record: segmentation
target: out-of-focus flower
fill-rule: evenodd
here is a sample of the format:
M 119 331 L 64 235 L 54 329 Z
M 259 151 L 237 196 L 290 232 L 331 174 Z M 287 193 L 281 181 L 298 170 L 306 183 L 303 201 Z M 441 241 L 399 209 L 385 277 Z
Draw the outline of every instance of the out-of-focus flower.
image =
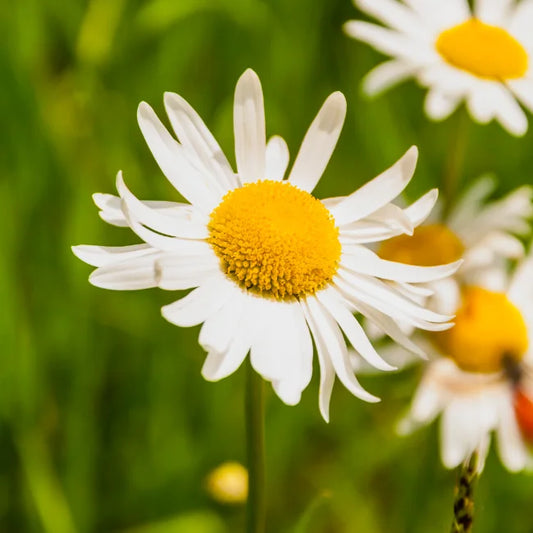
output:
M 369 94 L 376 94 L 412 76 L 421 84 L 428 88 L 424 109 L 430 118 L 440 120 L 449 116 L 463 99 L 473 119 L 483 124 L 495 119 L 513 135 L 522 135 L 527 131 L 528 121 L 518 101 L 529 110 L 533 110 L 533 77 L 531 67 L 533 52 L 533 5 L 530 1 L 498 0 L 475 0 L 473 13 L 467 0 L 406 0 L 402 3 L 396 0 L 353 0 L 357 7 L 384 23 L 386 27 L 357 20 L 347 22 L 344 28 L 348 34 L 371 45 L 381 52 L 394 58 L 380 65 L 369 73 L 364 81 L 364 89 Z
M 425 225 L 419 226 L 412 236 L 399 236 L 384 242 L 378 250 L 378 254 L 385 259 L 411 264 L 427 266 L 449 262 L 462 258 L 464 262 L 453 276 L 427 285 L 433 294 L 428 304 L 435 310 L 452 315 L 459 304 L 458 300 L 461 286 L 481 284 L 486 287 L 496 290 L 505 290 L 507 282 L 506 270 L 509 260 L 516 260 L 524 257 L 525 253 L 524 245 L 518 236 L 527 236 L 531 231 L 530 220 L 533 216 L 533 189 L 529 186 L 520 187 L 499 200 L 486 201 L 496 186 L 495 180 L 489 177 L 484 177 L 477 180 L 459 199 L 456 205 L 446 217 L 437 217 Z
M 245 503 L 248 495 L 248 473 L 245 467 L 237 462 L 227 462 L 220 465 L 210 472 L 206 480 L 206 487 L 208 492 L 213 499 L 219 503 L 232 505 Z
M 345 97 L 337 91 L 328 97 L 308 131 L 287 179 L 283 179 L 290 159 L 285 141 L 277 136 L 266 142 L 262 87 L 256 74 L 248 69 L 238 81 L 235 93 L 234 114 L 235 149 L 238 173 L 234 173 L 217 142 L 191 106 L 177 94 L 165 94 L 165 107 L 179 142 L 171 136 L 148 104 L 140 103 L 137 120 L 149 146 L 166 177 L 190 203 L 146 202 L 137 199 L 127 188 L 120 172 L 116 181 L 120 197 L 99 194 L 94 196 L 103 219 L 112 224 L 129 227 L 145 242 L 127 247 L 74 246 L 75 255 L 97 268 L 89 277 L 92 284 L 108 289 L 125 290 L 159 287 L 168 290 L 194 289 L 188 295 L 162 309 L 163 317 L 181 327 L 203 324 L 198 341 L 209 352 L 201 373 L 208 380 L 217 381 L 235 372 L 249 352 L 253 368 L 271 383 L 279 397 L 287 404 L 296 404 L 311 378 L 314 338 L 321 372 L 319 403 L 322 416 L 327 420 L 335 375 L 356 396 L 367 401 L 379 400 L 361 387 L 352 370 L 343 333 L 359 355 L 381 371 L 393 368 L 379 356 L 352 312 L 360 312 L 378 325 L 387 334 L 410 349 L 418 350 L 397 326 L 397 320 L 419 328 L 438 331 L 448 328 L 449 317 L 429 310 L 413 301 L 410 296 L 417 293 L 417 284 L 445 278 L 457 270 L 458 263 L 429 267 L 411 266 L 384 260 L 364 245 L 411 232 L 427 217 L 437 198 L 435 189 L 404 210 L 391 203 L 409 183 L 417 162 L 417 150 L 413 146 L 396 164 L 349 196 L 320 201 L 311 195 L 323 172 L 337 143 L 346 113 Z
M 399 432 L 407 433 L 421 425 L 431 423 L 440 413 L 441 450 L 442 460 L 446 467 L 453 468 L 465 460 L 477 449 L 480 454 L 480 467 L 482 468 L 489 446 L 492 432 L 496 433 L 500 458 L 509 471 L 519 471 L 533 464 L 526 445 L 531 441 L 533 425 L 533 405 L 531 401 L 533 358 L 533 253 L 517 269 L 508 284 L 506 292 L 495 292 L 479 286 L 470 286 L 463 289 L 453 328 L 445 332 L 429 334 L 428 338 L 433 345 L 436 358 L 429 362 L 415 396 L 409 414 L 400 422 Z

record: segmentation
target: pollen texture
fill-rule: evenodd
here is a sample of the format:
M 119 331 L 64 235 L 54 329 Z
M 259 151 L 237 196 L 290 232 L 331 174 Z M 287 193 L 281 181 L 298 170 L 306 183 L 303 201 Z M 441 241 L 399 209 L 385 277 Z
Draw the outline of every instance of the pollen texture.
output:
M 460 259 L 464 252 L 464 246 L 458 237 L 444 225 L 434 224 L 425 226 L 419 226 L 412 236 L 402 235 L 388 240 L 383 243 L 378 251 L 379 256 L 384 259 L 419 266 L 433 266 L 450 263 Z
M 283 300 L 298 298 L 312 294 L 324 287 L 333 277 L 338 267 L 341 251 L 337 228 L 331 215 L 321 202 L 308 193 L 293 186 L 287 182 L 259 181 L 228 192 L 211 214 L 208 228 L 210 233 L 209 241 L 220 260 L 226 274 L 241 286 L 262 296 Z
M 528 347 L 527 327 L 520 312 L 510 301 L 505 294 L 492 292 L 480 287 L 469 287 L 464 290 L 462 303 L 456 314 L 455 326 L 445 332 L 433 333 L 432 338 L 444 353 L 455 360 L 458 366 L 464 370 L 472 372 L 490 373 L 502 370 L 504 358 L 511 358 L 517 361 L 522 359 Z
M 440 34 L 436 42 L 436 48 L 440 55 L 450 64 L 481 78 L 493 80 L 507 80 L 520 78 L 524 76 L 528 68 L 528 54 L 522 45 L 510 34 L 505 30 L 499 27 L 486 24 L 475 18 L 471 18 L 465 22 L 444 31 Z

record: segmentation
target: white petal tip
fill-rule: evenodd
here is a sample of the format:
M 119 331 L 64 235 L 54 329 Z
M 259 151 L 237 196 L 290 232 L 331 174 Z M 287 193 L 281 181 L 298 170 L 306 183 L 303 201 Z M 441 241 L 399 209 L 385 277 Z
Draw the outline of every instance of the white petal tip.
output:
M 364 23 L 360 21 L 354 20 L 350 20 L 343 24 L 343 31 L 351 37 L 358 38 L 363 34 L 364 34 L 364 30 L 360 31 L 364 27 Z
M 339 128 L 339 123 L 342 127 L 346 116 L 347 104 L 345 96 L 341 92 L 337 91 L 328 96 L 328 97 L 324 103 L 323 108 L 327 108 L 328 112 L 326 113 L 321 113 L 321 120 L 319 126 L 321 130 L 331 133 Z
M 256 72 L 252 69 L 248 67 L 240 77 L 237 83 L 237 86 L 252 84 L 261 86 L 259 77 Z
M 86 263 L 90 265 L 94 266 L 91 260 L 92 254 L 90 252 L 93 246 L 87 245 L 77 245 L 70 248 L 72 252 L 77 258 Z

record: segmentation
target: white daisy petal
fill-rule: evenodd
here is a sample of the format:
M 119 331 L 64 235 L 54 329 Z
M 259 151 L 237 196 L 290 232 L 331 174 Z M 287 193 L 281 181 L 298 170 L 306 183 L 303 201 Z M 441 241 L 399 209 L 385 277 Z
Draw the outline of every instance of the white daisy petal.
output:
M 133 259 L 144 256 L 153 252 L 153 248 L 149 245 L 144 243 L 135 245 L 114 247 L 103 246 L 85 245 L 73 246 L 72 251 L 81 260 L 90 265 L 97 267 L 105 266 L 126 260 Z
M 239 289 L 235 287 L 232 293 L 227 296 L 219 310 L 209 316 L 204 322 L 199 335 L 199 344 L 208 352 L 214 354 L 211 358 L 215 362 L 217 359 L 215 353 L 223 354 L 227 351 L 232 339 L 239 329 L 244 306 L 246 300 Z M 207 364 L 206 371 L 211 375 L 209 371 L 210 363 Z M 211 379 L 208 375 L 205 379 Z
M 462 228 L 466 226 L 470 226 L 480 210 L 481 205 L 496 187 L 496 180 L 491 176 L 483 176 L 475 181 L 461 196 L 451 211 L 447 220 L 447 225 L 454 231 L 459 234 Z
M 302 391 L 308 384 L 312 374 L 312 345 L 308 334 L 307 339 L 303 338 L 296 322 L 298 314 L 302 316 L 299 303 L 290 303 L 279 305 L 276 301 L 266 305 L 261 301 L 262 314 L 261 327 L 253 342 L 251 350 L 251 363 L 255 370 L 265 378 L 275 383 L 275 390 L 283 401 L 289 405 L 293 405 L 299 402 Z M 306 347 L 308 358 L 304 362 L 300 357 L 302 350 L 301 341 L 308 342 Z M 275 331 L 275 336 L 271 333 Z
M 467 104 L 468 109 L 473 118 L 478 122 L 482 124 L 486 124 L 496 117 L 499 103 L 502 97 L 502 88 L 500 84 L 495 82 L 483 82 L 478 84 L 477 88 L 468 95 Z
M 429 331 L 441 331 L 450 328 L 451 324 L 447 323 L 452 317 L 440 315 L 419 305 L 404 297 L 379 280 L 356 274 L 343 270 L 338 275 L 335 282 L 342 292 L 342 294 L 357 306 L 359 302 L 366 304 L 398 320 L 410 323 L 414 326 Z
M 462 430 L 470 422 L 470 417 L 464 418 L 463 409 L 465 402 L 453 401 L 448 404 L 444 410 L 441 421 L 441 451 L 443 464 L 448 468 L 454 468 L 464 461 L 472 450 L 469 449 L 465 434 Z
M 445 401 L 446 397 L 439 388 L 431 380 L 423 379 L 416 392 L 409 412 L 407 416 L 401 419 L 397 427 L 397 432 L 401 435 L 409 434 L 423 424 L 427 424 L 433 421 L 441 411 Z
M 331 209 L 337 225 L 342 225 L 362 219 L 388 203 L 399 195 L 404 189 L 412 178 L 415 169 L 419 151 L 413 145 L 404 156 L 391 167 L 353 193 Z
M 289 149 L 284 139 L 279 136 L 274 136 L 269 139 L 266 148 L 266 163 L 265 178 L 269 180 L 279 181 L 283 180 L 289 161 Z
M 342 93 L 336 91 L 327 98 L 308 130 L 305 136 L 288 179 L 291 184 L 308 192 L 312 192 L 322 175 L 327 165 L 338 140 L 344 121 L 346 113 L 346 100 Z
M 317 292 L 317 298 L 321 302 L 336 321 L 345 334 L 350 343 L 361 356 L 370 364 L 378 369 L 386 371 L 394 370 L 395 368 L 386 362 L 375 350 L 364 331 L 356 319 L 343 304 L 341 299 L 336 294 L 333 289 Z
M 204 239 L 208 237 L 207 220 L 203 217 L 197 217 L 196 221 L 192 217 L 187 220 L 184 216 L 178 217 L 173 216 L 167 212 L 153 209 L 136 198 L 126 186 L 123 179 L 122 173 L 120 170 L 117 175 L 116 182 L 117 189 L 120 195 L 127 207 L 128 212 L 135 217 L 138 222 L 160 233 L 171 236 L 192 239 Z
M 433 189 L 403 210 L 411 221 L 413 227 L 416 227 L 426 220 L 437 201 L 438 197 L 438 189 Z
M 99 215 L 105 222 L 118 227 L 128 227 L 127 221 L 121 208 L 121 198 L 114 195 L 99 193 L 95 193 L 93 196 L 93 201 L 100 209 Z
M 515 2 L 515 0 L 475 0 L 475 5 L 474 12 L 475 16 L 487 24 L 500 26 L 505 25 L 505 22 L 510 12 L 512 6 Z
M 376 96 L 402 82 L 408 78 L 413 76 L 417 68 L 410 63 L 399 59 L 393 59 L 382 63 L 370 71 L 365 77 L 362 84 L 364 93 L 370 96 Z
M 507 27 L 508 31 L 513 35 L 529 49 L 533 49 L 533 34 L 531 31 L 531 26 L 533 23 L 533 0 L 521 0 L 516 6 Z
M 220 195 L 206 186 L 204 178 L 190 163 L 184 155 L 182 148 L 170 134 L 160 121 L 151 107 L 143 101 L 138 108 L 138 123 L 145 139 L 160 168 L 172 184 L 186 199 L 205 213 L 210 213 L 220 200 Z
M 249 326 L 253 326 L 251 320 L 254 315 L 253 310 L 255 304 L 253 300 L 247 296 L 241 295 L 242 299 L 239 316 L 239 320 L 229 340 L 228 348 L 222 354 L 215 351 L 209 352 L 202 368 L 202 375 L 210 381 L 217 381 L 226 377 L 233 373 L 240 367 L 249 351 L 252 343 L 253 333 Z
M 530 458 L 528 451 L 522 439 L 513 408 L 511 395 L 510 394 L 504 399 L 500 405 L 501 412 L 500 417 L 500 423 L 497 429 L 498 443 L 498 450 L 502 461 L 508 470 L 512 472 L 517 472 L 523 470 L 526 466 Z
M 533 80 L 529 78 L 523 78 L 521 79 L 511 80 L 507 81 L 507 85 L 511 90 L 518 98 L 525 107 L 531 112 L 533 112 Z M 532 13 L 533 15 L 533 8 Z
M 219 260 L 212 251 L 207 243 L 197 243 L 205 246 L 207 250 L 199 250 L 197 253 L 174 255 L 167 254 L 155 263 L 155 274 L 158 287 L 165 290 L 184 290 L 199 286 L 211 277 L 216 276 L 220 271 Z
M 413 12 L 404 5 L 395 0 L 355 0 L 355 4 L 358 8 L 396 30 L 411 35 L 416 35 L 418 34 L 425 35 L 427 31 L 420 23 L 420 21 Z
M 423 20 L 426 24 L 430 25 L 437 30 L 442 30 L 460 23 L 471 17 L 467 0 L 446 0 L 446 3 L 439 0 L 404 0 L 404 3 L 416 12 Z
M 163 317 L 173 324 L 183 327 L 189 327 L 194 326 L 203 322 L 212 314 L 219 310 L 229 297 L 233 295 L 232 287 L 229 281 L 221 274 L 213 277 L 181 299 L 163 307 L 162 312 Z
M 181 144 L 196 154 L 196 161 L 209 174 L 214 178 L 213 185 L 218 185 L 224 192 L 238 186 L 238 182 L 232 169 L 219 145 L 196 111 L 178 94 L 168 92 L 164 94 L 165 107 L 173 128 Z
M 416 344 L 409 337 L 398 325 L 394 320 L 384 313 L 378 311 L 372 307 L 359 301 L 354 306 L 355 310 L 360 313 L 368 319 L 386 335 L 403 347 L 423 359 L 427 359 L 427 357 L 423 350 Z
M 383 260 L 376 254 L 367 248 L 360 246 L 352 246 L 341 258 L 341 266 L 347 268 L 351 271 L 358 273 L 401 282 L 422 282 L 435 281 L 449 276 L 456 272 L 463 261 L 460 260 L 450 264 L 431 267 L 423 267 Z
M 234 123 L 235 149 L 238 173 L 242 184 L 264 179 L 265 175 L 265 161 L 266 139 L 263 94 L 260 81 L 256 73 L 248 68 L 238 81 L 235 92 L 234 107 Z
M 298 403 L 301 396 L 301 392 L 305 389 L 311 380 L 312 370 L 313 345 L 310 332 L 301 306 L 293 306 L 293 325 L 292 330 L 298 335 L 298 345 L 297 350 L 293 352 L 291 357 L 287 362 L 295 364 L 289 364 L 284 377 L 277 381 L 273 382 L 274 389 L 280 398 L 287 404 L 292 405 Z
M 157 287 L 155 276 L 154 262 L 161 255 L 157 250 L 153 250 L 149 253 L 129 260 L 108 264 L 98 268 L 92 272 L 89 278 L 90 283 L 98 287 L 111 290 L 136 290 Z
M 456 109 L 460 101 L 460 98 L 453 96 L 449 96 L 435 87 L 429 89 L 425 99 L 424 108 L 427 115 L 432 119 L 438 121 L 448 118 Z
M 508 132 L 516 136 L 522 136 L 527 132 L 528 124 L 527 118 L 524 112 L 508 90 L 502 88 L 498 99 L 495 117 Z
M 319 337 L 319 324 L 315 324 L 315 320 L 306 302 L 302 301 L 302 309 L 313 338 L 315 341 L 320 370 L 319 401 L 319 409 L 321 414 L 325 421 L 329 423 L 329 412 L 331 396 L 336 376 L 335 371 L 326 347 Z
M 422 65 L 433 59 L 433 51 L 426 46 L 420 46 L 420 42 L 409 38 L 401 33 L 381 27 L 381 26 L 361 21 L 356 21 L 352 20 L 344 24 L 343 28 L 348 35 L 365 42 L 371 45 L 379 51 L 387 55 L 403 59 L 417 65 Z
M 320 328 L 317 332 L 319 338 L 315 337 L 315 342 L 321 345 L 324 352 L 328 353 L 336 373 L 342 383 L 352 394 L 361 399 L 370 402 L 377 402 L 381 400 L 362 388 L 355 376 L 351 367 L 345 343 L 342 334 L 333 318 L 326 312 L 318 300 L 313 297 L 307 297 L 307 303 L 308 309 L 316 324 L 320 324 Z

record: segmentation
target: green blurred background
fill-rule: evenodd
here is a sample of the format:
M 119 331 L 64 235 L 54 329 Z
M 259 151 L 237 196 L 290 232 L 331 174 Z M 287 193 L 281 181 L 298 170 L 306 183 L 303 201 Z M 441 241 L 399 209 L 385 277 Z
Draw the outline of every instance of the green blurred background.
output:
M 243 461 L 243 371 L 219 383 L 207 383 L 199 376 L 204 355 L 197 343 L 198 327 L 183 331 L 162 320 L 159 308 L 178 296 L 161 291 L 113 292 L 94 288 L 86 281 L 91 268 L 74 258 L 69 246 L 81 243 L 118 245 L 136 242 L 131 232 L 103 224 L 91 199 L 92 192 L 114 192 L 115 173 L 123 168 L 129 186 L 142 198 L 177 198 L 153 161 L 136 124 L 136 105 L 146 99 L 163 115 L 162 95 L 165 90 L 180 92 L 199 112 L 232 158 L 232 101 L 235 82 L 247 66 L 256 69 L 264 85 L 268 134 L 283 134 L 294 155 L 309 124 L 325 97 L 335 89 L 345 92 L 350 109 L 338 148 L 317 191 L 318 197 L 346 194 L 393 163 L 412 144 L 420 145 L 421 159 L 408 193 L 412 197 L 439 184 L 455 128 L 455 117 L 442 124 L 429 123 L 421 113 L 423 93 L 412 81 L 371 102 L 364 99 L 359 90 L 361 78 L 381 57 L 366 46 L 348 39 L 341 31 L 342 22 L 360 15 L 347 0 L 68 0 L 18 0 L 0 8 L 0 115 L 1 119 L 0 200 L 3 225 L 0 238 L 0 533 L 230 533 L 242 531 L 243 507 L 225 508 L 212 501 L 204 489 L 206 474 L 228 458 Z M 269 533 L 419 533 L 449 531 L 455 474 L 439 465 L 436 427 L 400 439 L 394 435 L 394 423 L 407 407 L 420 371 L 419 367 L 398 375 L 366 378 L 363 385 L 385 399 L 378 406 L 361 403 L 337 384 L 333 397 L 331 424 L 325 424 L 318 414 L 316 374 L 298 407 L 286 407 L 269 390 L 267 400 Z M 506 473 L 492 452 L 478 490 L 476 533 L 532 533 L 533 477 Z M 461 186 L 487 170 L 500 177 L 499 194 L 533 179 L 533 132 L 518 141 L 496 126 L 472 126 Z

